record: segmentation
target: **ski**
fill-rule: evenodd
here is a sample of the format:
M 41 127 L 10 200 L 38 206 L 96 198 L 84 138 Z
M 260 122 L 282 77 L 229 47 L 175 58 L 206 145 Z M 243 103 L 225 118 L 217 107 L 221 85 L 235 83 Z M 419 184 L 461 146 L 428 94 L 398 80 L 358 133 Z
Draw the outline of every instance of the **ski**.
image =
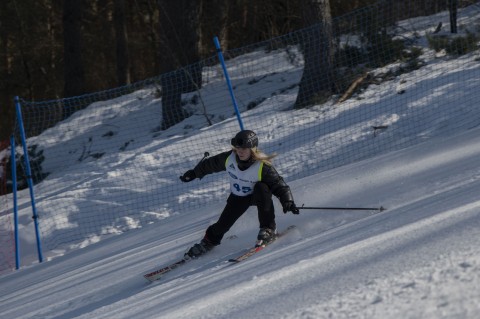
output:
M 182 258 L 182 259 L 169 265 L 159 269 L 153 271 L 144 275 L 144 278 L 151 282 L 155 281 L 159 279 L 165 274 L 177 268 L 181 265 L 185 264 L 189 259 Z
M 150 282 L 159 281 L 164 275 L 186 263 L 192 260 L 198 260 L 198 258 L 183 257 L 183 258 L 171 264 L 155 270 L 143 275 L 144 278 Z M 212 260 L 205 262 L 202 267 L 209 267 L 214 266 L 220 263 L 221 265 L 221 261 L 228 263 L 228 260 L 224 260 L 229 257 L 223 256 L 225 257 Z M 235 255 L 236 253 L 228 255 Z
M 289 232 L 291 230 L 295 228 L 295 226 L 291 225 L 283 231 L 277 234 L 275 238 L 273 240 L 266 244 L 256 245 L 248 250 L 248 251 L 237 257 L 229 259 L 229 262 L 233 263 L 237 263 L 242 261 L 250 257 L 259 252 L 269 245 L 276 241 L 279 237 L 283 236 Z
M 167 273 L 179 267 L 184 264 L 193 259 L 189 258 L 183 258 L 171 264 L 155 270 L 143 275 L 144 278 L 150 282 L 156 281 L 160 279 Z M 283 231 L 277 234 L 274 240 L 266 244 L 260 245 L 249 249 L 244 253 L 239 256 L 229 259 L 225 263 L 229 264 L 233 263 L 237 263 L 246 259 L 250 257 L 260 251 L 280 237 L 285 235 L 285 234 L 296 226 L 292 225 Z M 213 261 L 210 263 L 218 263 L 218 259 L 217 261 Z

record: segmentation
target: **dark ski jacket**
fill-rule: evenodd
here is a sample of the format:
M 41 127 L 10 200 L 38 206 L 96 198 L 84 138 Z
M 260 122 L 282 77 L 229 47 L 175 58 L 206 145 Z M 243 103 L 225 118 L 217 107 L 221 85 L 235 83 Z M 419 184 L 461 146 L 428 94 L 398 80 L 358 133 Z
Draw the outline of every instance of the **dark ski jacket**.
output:
M 293 196 L 289 187 L 271 164 L 264 164 L 262 172 L 261 181 L 269 187 L 273 195 L 274 195 L 279 199 L 282 204 L 289 201 L 294 201 Z M 194 169 L 196 177 L 201 179 L 206 175 L 217 172 L 226 171 L 226 161 L 227 159 L 233 151 L 231 150 L 205 159 L 198 164 Z M 255 162 L 254 160 L 248 161 L 241 161 L 237 155 L 236 159 L 240 170 L 244 170 L 250 167 Z

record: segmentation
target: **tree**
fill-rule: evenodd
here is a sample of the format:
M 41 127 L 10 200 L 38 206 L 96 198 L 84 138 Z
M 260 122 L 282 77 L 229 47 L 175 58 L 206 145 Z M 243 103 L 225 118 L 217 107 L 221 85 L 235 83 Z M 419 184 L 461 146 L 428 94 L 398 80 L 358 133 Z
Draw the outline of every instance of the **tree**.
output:
M 200 64 L 192 64 L 199 60 L 199 44 L 196 29 L 199 25 L 201 1 L 180 0 L 174 1 L 166 1 L 158 0 L 161 14 L 160 19 L 162 43 L 163 47 L 161 49 L 163 53 L 162 68 L 165 73 L 161 78 L 162 92 L 162 112 L 163 116 L 161 128 L 166 129 L 180 122 L 188 116 L 185 111 L 181 108 L 181 94 L 193 91 L 201 87 L 201 68 Z
M 213 39 L 216 35 L 218 37 L 223 49 L 226 50 L 229 40 L 228 25 L 230 17 L 229 16 L 230 9 L 233 2 L 221 0 L 210 0 L 208 1 L 201 1 L 201 10 L 199 14 L 200 21 L 197 28 L 199 47 L 199 52 L 200 58 L 207 58 L 216 54 Z
M 85 76 L 84 65 L 82 59 L 82 50 L 83 52 L 82 38 L 80 30 L 82 17 L 83 1 L 76 1 L 64 0 L 63 22 L 64 40 L 64 95 L 67 97 L 80 95 L 85 93 Z M 66 109 L 64 116 L 68 117 L 76 110 Z
M 10 135 L 14 116 L 11 97 L 9 93 L 13 91 L 12 71 L 12 67 L 10 62 L 8 61 L 12 59 L 10 52 L 10 48 L 11 42 L 8 35 L 12 33 L 9 29 L 10 23 L 7 22 L 9 18 L 5 13 L 7 12 L 7 6 L 5 1 L 0 2 L 0 3 L 0 73 L 3 79 L 0 82 L 0 117 L 1 121 L 0 126 L 0 142 L 5 139 Z
M 451 33 L 457 33 L 457 16 L 458 0 L 448 0 L 449 9 L 450 23 Z
M 129 84 L 131 80 L 130 77 L 130 65 L 128 49 L 128 39 L 126 26 L 125 7 L 125 0 L 114 0 L 114 24 L 116 44 L 116 70 L 118 85 L 123 86 L 121 85 Z
M 304 3 L 303 10 L 303 16 L 306 24 L 317 23 L 303 31 L 303 36 L 300 43 L 303 51 L 304 59 L 304 71 L 299 86 L 299 90 L 296 101 L 294 105 L 295 108 L 303 108 L 316 103 L 322 103 L 331 95 L 333 86 L 333 61 L 334 49 L 332 37 L 332 20 L 330 10 L 329 0 L 309 0 Z

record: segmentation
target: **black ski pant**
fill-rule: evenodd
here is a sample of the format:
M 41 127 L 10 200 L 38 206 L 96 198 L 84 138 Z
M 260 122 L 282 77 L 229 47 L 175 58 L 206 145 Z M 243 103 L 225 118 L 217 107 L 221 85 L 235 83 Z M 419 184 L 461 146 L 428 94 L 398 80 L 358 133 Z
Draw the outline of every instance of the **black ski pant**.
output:
M 246 196 L 238 196 L 231 193 L 227 199 L 227 203 L 217 222 L 208 227 L 205 237 L 210 242 L 215 245 L 219 245 L 225 233 L 231 228 L 241 215 L 243 215 L 250 206 L 257 206 L 258 210 L 258 217 L 260 228 L 268 228 L 275 229 L 276 227 L 273 201 L 272 200 L 272 192 L 266 184 L 261 182 L 256 182 L 254 189 L 253 194 Z

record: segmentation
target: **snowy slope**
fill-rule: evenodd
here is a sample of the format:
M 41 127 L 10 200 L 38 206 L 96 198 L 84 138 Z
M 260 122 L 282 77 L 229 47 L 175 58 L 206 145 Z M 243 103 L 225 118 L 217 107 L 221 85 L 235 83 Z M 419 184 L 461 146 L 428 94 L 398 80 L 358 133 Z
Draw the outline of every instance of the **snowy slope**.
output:
M 256 232 L 255 211 L 249 211 L 231 231 L 238 238 L 228 239 L 212 253 L 169 274 L 162 280 L 150 285 L 143 280 L 142 274 L 179 256 L 186 246 L 200 237 L 204 229 L 222 207 L 207 207 L 191 216 L 187 223 L 181 218 L 164 225 L 154 225 L 140 231 L 133 231 L 53 260 L 0 278 L 0 317 L 5 318 L 257 318 L 269 317 L 292 318 L 379 318 L 475 318 L 480 310 L 480 212 L 480 170 L 478 159 L 480 155 L 480 130 L 476 129 L 444 140 L 439 139 L 404 150 L 290 183 L 300 203 L 315 205 L 342 203 L 353 206 L 382 205 L 389 209 L 381 213 L 346 211 L 304 211 L 298 216 L 278 214 L 279 227 L 296 224 L 298 229 L 253 258 L 239 264 L 224 268 L 222 261 L 253 242 Z

